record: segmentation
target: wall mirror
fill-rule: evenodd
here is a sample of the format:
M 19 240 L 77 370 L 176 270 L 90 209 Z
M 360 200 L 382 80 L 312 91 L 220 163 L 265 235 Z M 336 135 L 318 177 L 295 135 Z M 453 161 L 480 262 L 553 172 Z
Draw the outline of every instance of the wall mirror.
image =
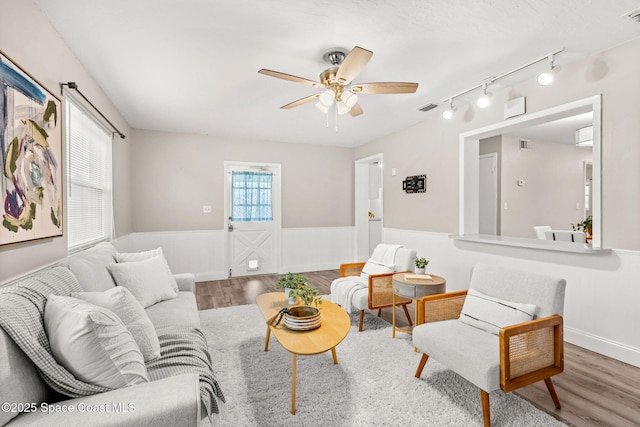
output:
M 554 230 L 571 231 L 571 225 L 582 221 L 590 215 L 592 219 L 592 236 L 589 248 L 602 249 L 601 201 L 601 96 L 597 95 L 541 111 L 520 116 L 460 135 L 460 206 L 459 233 L 467 239 L 499 241 L 503 244 L 516 243 L 534 246 L 537 238 L 534 226 L 546 226 Z M 545 242 L 539 247 L 566 246 L 565 242 Z M 581 146 L 577 146 L 577 140 L 581 140 Z

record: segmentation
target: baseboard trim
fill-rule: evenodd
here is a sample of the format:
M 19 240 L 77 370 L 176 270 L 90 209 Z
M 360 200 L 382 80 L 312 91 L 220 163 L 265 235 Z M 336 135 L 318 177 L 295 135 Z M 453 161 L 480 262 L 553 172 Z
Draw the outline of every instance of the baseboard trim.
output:
M 206 272 L 194 273 L 196 283 L 197 282 L 214 281 L 219 280 L 223 280 L 228 278 L 228 275 L 221 271 L 219 272 Z
M 640 349 L 632 347 L 598 336 L 570 327 L 564 326 L 564 335 L 565 341 L 570 343 L 621 361 L 640 368 Z

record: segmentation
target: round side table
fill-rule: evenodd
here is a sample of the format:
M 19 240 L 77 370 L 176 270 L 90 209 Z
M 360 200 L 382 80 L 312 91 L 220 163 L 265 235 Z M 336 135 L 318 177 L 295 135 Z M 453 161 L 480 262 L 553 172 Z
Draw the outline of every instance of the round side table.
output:
M 410 273 L 397 273 L 392 276 L 392 305 L 393 309 L 392 314 L 392 338 L 395 338 L 396 331 L 412 334 L 412 330 L 397 329 L 395 319 L 395 310 L 396 296 L 398 296 L 412 299 L 414 304 L 414 325 L 418 318 L 418 300 L 424 296 L 437 294 L 446 292 L 446 281 L 443 277 L 431 274 L 423 275 L 417 275 Z

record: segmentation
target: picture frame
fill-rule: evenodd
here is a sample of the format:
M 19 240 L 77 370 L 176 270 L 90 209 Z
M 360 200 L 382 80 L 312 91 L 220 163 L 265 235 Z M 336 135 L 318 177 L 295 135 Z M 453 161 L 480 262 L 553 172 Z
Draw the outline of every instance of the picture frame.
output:
M 403 181 L 403 190 L 407 193 L 422 193 L 426 192 L 426 174 L 421 174 L 423 175 L 409 176 Z
M 0 178 L 0 246 L 63 236 L 63 179 L 62 118 L 61 99 L 43 85 L 0 49 L 0 156 L 2 171 Z

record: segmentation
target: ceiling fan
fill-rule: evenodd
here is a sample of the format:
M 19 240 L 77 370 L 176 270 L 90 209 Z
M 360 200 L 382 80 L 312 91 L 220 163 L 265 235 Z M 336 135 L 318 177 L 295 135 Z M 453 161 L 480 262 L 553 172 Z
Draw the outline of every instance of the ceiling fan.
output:
M 320 73 L 320 82 L 280 72 L 264 69 L 257 71 L 261 74 L 311 86 L 325 89 L 323 92 L 305 97 L 282 106 L 281 109 L 290 109 L 317 100 L 316 106 L 322 111 L 327 113 L 330 107 L 335 103 L 338 115 L 348 113 L 354 117 L 362 114 L 363 110 L 358 103 L 358 94 L 392 94 L 415 93 L 419 83 L 399 82 L 383 82 L 354 84 L 353 80 L 364 68 L 372 57 L 373 52 L 356 46 L 347 54 L 340 50 L 329 51 L 323 55 L 323 59 L 333 66 Z

